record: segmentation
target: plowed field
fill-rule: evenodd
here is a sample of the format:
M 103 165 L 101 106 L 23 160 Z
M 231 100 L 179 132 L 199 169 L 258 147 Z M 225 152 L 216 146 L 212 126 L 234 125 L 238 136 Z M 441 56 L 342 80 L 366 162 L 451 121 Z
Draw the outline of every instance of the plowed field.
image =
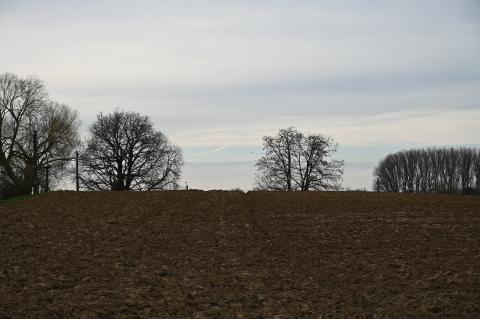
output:
M 19 202 L 0 204 L 0 318 L 340 318 L 349 317 L 372 318 L 480 318 L 480 197 L 469 196 L 359 193 L 295 193 L 170 191 L 145 193 L 92 193 L 56 192 Z

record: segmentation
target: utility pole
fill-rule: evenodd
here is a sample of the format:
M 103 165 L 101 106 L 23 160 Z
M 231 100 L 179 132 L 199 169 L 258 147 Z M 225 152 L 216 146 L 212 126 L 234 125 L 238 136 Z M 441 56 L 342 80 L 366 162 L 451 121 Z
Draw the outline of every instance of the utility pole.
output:
M 78 193 L 79 189 L 79 155 L 78 151 L 75 152 L 76 160 L 75 168 L 76 178 L 76 190 Z
M 49 170 L 50 166 L 48 164 L 45 169 L 46 170 L 45 174 L 46 172 L 45 179 L 45 192 L 49 192 Z
M 38 139 L 37 132 L 38 131 L 34 130 L 33 137 L 33 162 L 34 160 L 33 167 L 33 191 L 34 195 L 39 193 L 38 172 Z

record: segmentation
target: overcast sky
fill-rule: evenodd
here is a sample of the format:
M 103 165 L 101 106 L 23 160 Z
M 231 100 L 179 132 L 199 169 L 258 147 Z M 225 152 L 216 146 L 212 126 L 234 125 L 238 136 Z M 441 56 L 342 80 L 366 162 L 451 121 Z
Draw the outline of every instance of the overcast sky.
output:
M 254 162 L 260 153 L 262 136 L 292 125 L 303 131 L 331 135 L 342 145 L 337 157 L 346 159 L 345 186 L 370 188 L 374 164 L 384 155 L 405 148 L 433 145 L 478 145 L 480 141 L 480 1 L 445 0 L 367 1 L 246 0 L 228 1 L 16 1 L 0 0 L 0 72 L 12 72 L 22 75 L 34 74 L 45 81 L 52 99 L 66 103 L 79 111 L 85 131 L 99 111 L 109 112 L 115 109 L 134 110 L 150 115 L 158 128 L 168 134 L 171 140 L 184 148 L 187 162 L 183 177 L 194 188 L 251 188 L 254 178 Z

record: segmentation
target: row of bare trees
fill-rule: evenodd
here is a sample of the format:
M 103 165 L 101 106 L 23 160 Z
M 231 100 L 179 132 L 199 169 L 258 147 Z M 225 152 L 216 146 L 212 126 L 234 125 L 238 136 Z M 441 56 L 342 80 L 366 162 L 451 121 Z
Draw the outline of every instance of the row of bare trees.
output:
M 480 150 L 473 148 L 429 148 L 427 149 L 421 149 L 402 151 L 389 155 L 380 161 L 374 172 L 375 180 L 375 188 L 380 191 L 397 192 L 424 192 L 447 193 L 480 193 Z

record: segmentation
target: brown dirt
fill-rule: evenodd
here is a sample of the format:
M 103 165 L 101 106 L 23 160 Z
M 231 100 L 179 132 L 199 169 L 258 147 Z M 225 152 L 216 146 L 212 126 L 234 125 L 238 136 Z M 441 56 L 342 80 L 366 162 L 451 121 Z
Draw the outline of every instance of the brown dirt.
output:
M 370 318 L 480 318 L 480 197 L 437 195 L 355 193 L 291 193 L 173 191 L 145 193 L 91 193 L 57 192 L 20 202 L 0 205 L 0 318 L 340 318 L 347 317 Z

